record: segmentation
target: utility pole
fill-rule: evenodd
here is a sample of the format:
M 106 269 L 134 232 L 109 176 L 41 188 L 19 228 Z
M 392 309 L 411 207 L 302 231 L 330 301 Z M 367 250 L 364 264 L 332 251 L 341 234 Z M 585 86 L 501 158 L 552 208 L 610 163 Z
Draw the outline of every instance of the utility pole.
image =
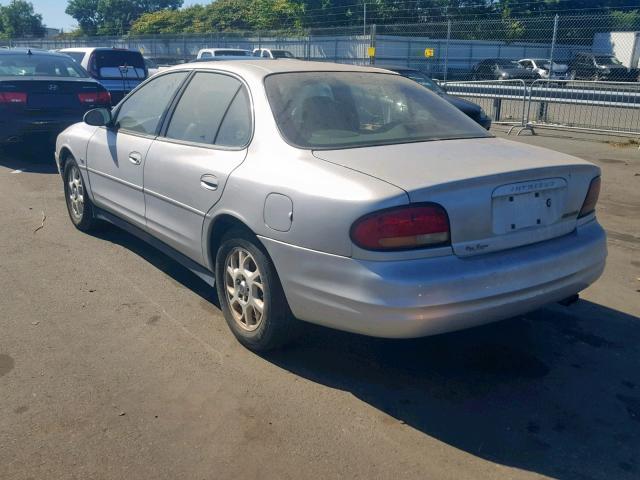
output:
M 549 74 L 548 78 L 551 79 L 553 76 L 553 68 L 554 52 L 556 43 L 558 23 L 559 19 L 559 15 L 557 13 L 554 18 L 554 24 L 553 31 L 551 48 L 550 53 L 550 59 Z
M 363 1 L 363 24 L 363 35 L 366 35 L 367 16 L 367 14 L 366 1 L 367 0 Z

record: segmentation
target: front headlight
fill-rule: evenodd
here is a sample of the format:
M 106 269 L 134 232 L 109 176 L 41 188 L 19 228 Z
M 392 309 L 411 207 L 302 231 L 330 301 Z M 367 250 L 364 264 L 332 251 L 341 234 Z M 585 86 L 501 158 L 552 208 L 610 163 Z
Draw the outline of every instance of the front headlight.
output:
M 509 74 L 505 72 L 501 73 L 501 78 L 506 79 L 510 78 L 509 77 Z
M 606 74 L 610 74 L 611 72 L 611 70 L 609 68 L 603 67 L 601 71 L 602 71 L 602 73 Z

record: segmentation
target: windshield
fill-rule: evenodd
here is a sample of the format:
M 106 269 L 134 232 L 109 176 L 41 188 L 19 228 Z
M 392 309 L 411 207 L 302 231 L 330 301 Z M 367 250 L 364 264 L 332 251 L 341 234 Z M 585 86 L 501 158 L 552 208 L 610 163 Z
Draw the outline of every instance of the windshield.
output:
M 272 53 L 273 58 L 277 59 L 282 58 L 295 58 L 289 51 L 283 50 L 271 50 L 271 55 Z
M 617 58 L 610 56 L 594 56 L 596 64 L 606 64 L 621 65 L 621 63 Z
M 24 53 L 22 54 L 8 54 L 0 55 L 0 76 L 47 76 L 84 78 L 88 77 L 87 73 L 75 62 L 72 59 L 65 56 L 43 55 L 31 55 Z
M 266 92 L 280 132 L 289 143 L 306 149 L 329 149 L 404 143 L 445 139 L 486 137 L 490 136 L 484 129 L 448 103 L 414 82 L 399 75 L 389 74 L 350 72 L 324 72 L 313 72 L 273 74 L 265 78 Z
M 524 68 L 518 62 L 506 60 L 499 60 L 494 63 L 498 66 L 498 67 L 507 69 L 520 68 Z
M 414 81 L 426 88 L 440 95 L 445 94 L 444 90 L 434 81 L 425 74 L 418 71 L 414 71 L 409 70 L 405 71 L 398 71 L 401 75 Z

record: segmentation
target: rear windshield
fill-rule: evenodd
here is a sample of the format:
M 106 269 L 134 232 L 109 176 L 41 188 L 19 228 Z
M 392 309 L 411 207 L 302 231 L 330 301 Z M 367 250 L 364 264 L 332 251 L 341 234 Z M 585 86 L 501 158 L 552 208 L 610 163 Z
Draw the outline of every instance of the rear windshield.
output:
M 214 53 L 215 56 L 251 56 L 251 53 L 247 51 L 241 50 L 216 50 Z
M 444 90 L 434 81 L 425 74 L 421 72 L 417 71 L 410 71 L 408 70 L 399 72 L 401 75 L 414 81 L 426 88 L 440 95 L 445 94 Z
M 118 50 L 96 50 L 94 53 L 96 65 L 97 69 L 113 67 L 119 67 L 124 66 L 140 68 L 144 68 L 144 60 L 142 56 L 139 52 Z
M 284 58 L 296 58 L 289 51 L 283 50 L 271 50 L 271 55 L 272 53 L 273 58 L 277 59 Z
M 44 76 L 84 78 L 88 77 L 87 73 L 76 63 L 70 58 L 64 56 L 44 55 L 21 53 L 22 54 L 6 54 L 0 55 L 0 76 Z
M 266 92 L 280 132 L 289 143 L 302 148 L 313 149 L 327 149 L 382 145 L 446 139 L 488 137 L 487 131 L 438 96 L 413 81 L 399 75 L 389 74 L 350 72 L 306 72 L 296 73 L 273 74 L 265 78 Z

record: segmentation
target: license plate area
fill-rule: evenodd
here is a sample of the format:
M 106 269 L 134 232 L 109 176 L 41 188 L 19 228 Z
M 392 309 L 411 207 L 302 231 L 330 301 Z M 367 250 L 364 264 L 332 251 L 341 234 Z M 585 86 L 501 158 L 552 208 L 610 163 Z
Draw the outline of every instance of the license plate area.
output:
M 551 225 L 557 222 L 561 219 L 566 199 L 567 183 L 563 178 L 553 178 L 528 182 L 523 182 L 501 186 L 495 189 L 492 195 L 492 206 L 493 230 L 494 234 L 505 234 L 529 228 L 538 228 Z

